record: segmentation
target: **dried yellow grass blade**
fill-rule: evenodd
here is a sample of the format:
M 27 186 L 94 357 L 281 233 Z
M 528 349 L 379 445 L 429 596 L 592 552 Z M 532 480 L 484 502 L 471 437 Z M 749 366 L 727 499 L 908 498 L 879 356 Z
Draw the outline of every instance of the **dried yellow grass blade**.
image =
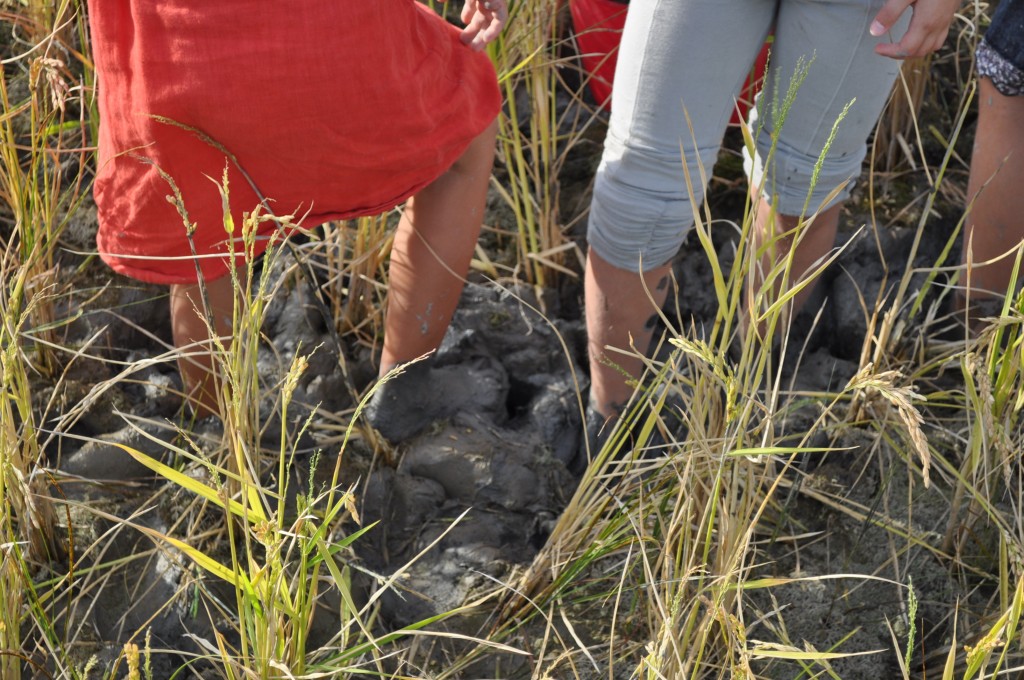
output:
M 820 660 L 829 660 L 877 654 L 887 651 L 882 649 L 848 653 L 830 652 L 802 651 L 795 649 L 775 649 L 755 647 L 751 651 L 751 655 L 756 658 L 772 658 L 813 661 Z
M 243 588 L 247 593 L 252 594 L 251 586 L 243 575 L 226 567 L 196 548 L 180 540 L 142 525 L 132 525 L 137 529 L 154 539 L 161 542 L 165 542 L 184 553 L 199 566 L 230 584 L 234 586 Z

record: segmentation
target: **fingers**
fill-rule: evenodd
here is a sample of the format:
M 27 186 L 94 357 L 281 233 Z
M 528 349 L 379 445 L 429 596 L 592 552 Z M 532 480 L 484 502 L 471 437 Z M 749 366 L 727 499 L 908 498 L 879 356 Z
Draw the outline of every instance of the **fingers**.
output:
M 912 15 L 908 30 L 898 42 L 892 43 L 881 42 L 874 48 L 877 54 L 896 59 L 904 59 L 924 56 L 938 49 L 944 43 L 959 0 L 889 0 L 877 14 L 870 28 L 870 33 L 874 36 L 886 35 L 902 14 L 912 6 Z
M 888 0 L 875 17 L 870 28 L 870 32 L 872 36 L 879 37 L 885 34 L 889 31 L 899 18 L 912 4 L 912 0 Z
M 484 50 L 485 46 L 497 38 L 508 19 L 507 0 L 466 0 L 461 17 L 466 26 L 463 30 L 461 36 L 462 41 L 476 51 Z

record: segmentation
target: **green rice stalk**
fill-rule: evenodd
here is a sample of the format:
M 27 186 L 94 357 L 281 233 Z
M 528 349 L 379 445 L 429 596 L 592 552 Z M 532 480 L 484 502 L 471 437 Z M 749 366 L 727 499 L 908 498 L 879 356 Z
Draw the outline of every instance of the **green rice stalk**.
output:
M 56 370 L 56 360 L 49 346 L 54 342 L 52 327 L 54 322 L 53 289 L 57 282 L 54 256 L 60 234 L 84 193 L 85 162 L 89 154 L 83 150 L 84 117 L 79 113 L 76 121 L 74 110 L 85 110 L 72 90 L 77 79 L 67 59 L 81 56 L 57 40 L 57 23 L 38 24 L 28 21 L 26 16 L 0 14 L 1 18 L 40 34 L 40 44 L 19 58 L 0 63 L 0 104 L 4 113 L 0 116 L 0 198 L 10 211 L 13 231 L 0 235 L 5 250 L 15 250 L 26 271 L 20 285 L 21 299 L 13 300 L 9 313 L 18 315 L 30 297 L 39 297 L 26 330 L 30 334 L 37 334 L 42 342 L 35 345 L 36 366 L 49 375 Z M 65 28 L 74 24 L 77 4 L 66 0 L 45 14 Z M 18 80 L 28 93 L 21 101 L 12 101 L 12 88 Z M 44 27 L 54 26 L 54 31 L 44 33 Z
M 966 656 L 966 669 L 961 677 L 965 680 L 970 680 L 976 677 L 999 677 L 999 672 L 1006 662 L 1006 656 L 1010 648 L 1010 641 L 1018 640 L 1021 615 L 1024 610 L 1024 580 L 1018 576 L 1017 584 L 1009 607 L 974 645 L 965 646 Z
M 283 245 L 274 235 L 264 255 L 262 269 L 256 270 L 254 254 L 260 225 L 268 219 L 289 227 L 293 218 L 268 215 L 260 208 L 245 216 L 239 230 L 229 212 L 230 191 L 226 171 L 219 183 L 224 205 L 224 226 L 239 266 L 230 273 L 236 293 L 231 341 L 211 336 L 210 344 L 216 365 L 219 398 L 228 454 L 224 462 L 209 461 L 204 464 L 213 474 L 213 483 L 201 482 L 135 452 L 129 453 L 162 476 L 225 512 L 229 558 L 225 563 L 189 541 L 139 528 L 155 539 L 182 552 L 207 573 L 230 584 L 235 592 L 239 639 L 236 650 L 223 641 L 219 644 L 219 666 L 227 676 L 250 674 L 263 678 L 288 678 L 326 667 L 338 673 L 374 649 L 377 643 L 364 619 L 369 612 L 357 608 L 351 595 L 350 567 L 339 561 L 346 548 L 367 529 L 339 538 L 339 525 L 348 518 L 357 519 L 353 492 L 339 490 L 340 454 L 331 484 L 323 491 L 297 495 L 298 508 L 286 508 L 287 486 L 296 453 L 283 432 L 274 458 L 279 488 L 271 491 L 262 484 L 261 424 L 258 406 L 265 397 L 257 369 L 261 325 L 274 292 L 270 273 Z M 338 635 L 326 649 L 308 650 L 306 632 L 320 597 L 319 590 L 328 573 L 342 597 Z M 296 386 L 308 363 L 299 353 L 276 389 L 281 422 L 285 422 Z M 174 195 L 187 230 L 191 227 L 181 196 Z M 176 452 L 186 458 L 195 458 L 183 451 Z M 350 424 L 342 450 L 354 425 Z

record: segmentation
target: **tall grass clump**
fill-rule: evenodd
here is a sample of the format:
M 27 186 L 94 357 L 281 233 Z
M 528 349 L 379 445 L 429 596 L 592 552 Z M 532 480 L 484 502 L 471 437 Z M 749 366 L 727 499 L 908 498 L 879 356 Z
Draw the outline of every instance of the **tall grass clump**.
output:
M 904 462 L 926 484 L 935 479 L 948 497 L 949 513 L 940 538 L 929 547 L 966 583 L 992 593 L 990 605 L 973 627 L 955 625 L 950 646 L 934 650 L 922 649 L 919 661 L 941 670 L 942 678 L 1002 677 L 1020 673 L 1021 652 L 1019 625 L 1024 598 L 1021 557 L 1024 553 L 1024 514 L 1021 510 L 1020 452 L 1024 443 L 1019 417 L 1021 406 L 1021 304 L 1016 277 L 1011 281 L 999 307 L 988 306 L 989 315 L 979 319 L 967 311 L 949 313 L 955 297 L 971 276 L 953 261 L 965 218 L 963 211 L 935 261 L 924 267 L 913 266 L 925 241 L 934 237 L 930 231 L 942 197 L 966 207 L 967 198 L 948 178 L 967 164 L 956 148 L 969 123 L 974 96 L 973 53 L 988 18 L 988 3 L 968 3 L 957 17 L 956 50 L 941 58 L 945 70 L 954 72 L 958 86 L 953 97 L 947 94 L 950 133 L 941 133 L 934 125 L 925 127 L 912 109 L 906 126 L 915 131 L 915 151 L 904 154 L 927 179 L 927 188 L 915 201 L 922 203 L 906 265 L 891 288 L 884 284 L 879 299 L 866 301 L 870 314 L 860 364 L 874 373 L 873 379 L 862 381 L 847 410 L 847 422 L 869 423 L 883 437 L 891 437 L 893 424 L 904 433 Z M 924 148 L 926 135 L 937 143 L 942 158 L 931 168 Z M 938 446 L 924 437 L 929 430 L 958 446 Z M 950 371 L 963 381 L 954 389 L 941 376 Z M 1020 248 L 1008 254 L 1021 264 Z M 944 430 L 946 425 L 961 423 L 964 429 Z M 879 409 L 879 395 L 889 406 Z M 971 618 L 956 616 L 954 625 Z M 929 391 L 919 385 L 939 386 Z
M 236 224 L 229 209 L 230 193 L 226 171 L 219 184 L 225 208 L 224 227 L 240 266 L 231 270 L 231 281 L 235 294 L 231 338 L 218 337 L 204 298 L 195 302 L 198 310 L 207 317 L 211 340 L 195 350 L 212 353 L 224 435 L 221 455 L 209 455 L 193 444 L 190 450 L 169 446 L 169 451 L 189 466 L 205 469 L 206 475 L 196 477 L 133 449 L 128 453 L 197 500 L 200 513 L 218 513 L 223 530 L 214 540 L 202 542 L 137 526 L 165 549 L 184 555 L 204 573 L 229 587 L 235 601 L 226 616 L 234 625 L 234 636 L 217 635 L 204 649 L 220 677 L 288 678 L 316 669 L 319 658 L 309 646 L 307 636 L 327 576 L 333 577 L 333 589 L 342 598 L 339 631 L 350 636 L 355 625 L 346 612 L 353 612 L 347 568 L 334 559 L 358 534 L 338 538 L 339 524 L 354 517 L 355 508 L 351 492 L 339 491 L 337 473 L 322 493 L 313 486 L 296 490 L 296 445 L 286 429 L 292 396 L 308 363 L 300 347 L 276 385 L 263 385 L 258 367 L 262 327 L 268 303 L 275 293 L 273 262 L 282 249 L 277 230 L 272 233 L 262 268 L 255 254 L 261 225 L 269 221 L 288 226 L 291 218 L 267 214 L 260 205 Z M 272 401 L 282 424 L 276 450 L 264 451 L 262 437 L 265 414 L 261 408 L 271 390 L 277 395 Z M 200 580 L 197 586 L 205 599 L 203 608 L 211 612 L 223 611 L 213 589 Z M 187 230 L 190 226 L 182 203 L 178 203 Z M 310 426 L 309 417 L 299 428 L 298 436 Z
M 1021 296 L 1015 294 L 1016 280 L 1011 283 L 1000 314 L 982 332 L 976 343 L 963 353 L 960 360 L 965 387 L 964 410 L 968 417 L 966 448 L 959 461 L 949 460 L 950 472 L 955 479 L 950 513 L 942 548 L 955 556 L 957 565 L 965 571 L 981 568 L 990 573 L 990 586 L 994 588 L 995 619 L 975 632 L 966 646 L 964 678 L 995 677 L 1002 673 L 1019 672 L 1022 653 L 1019 630 L 1021 613 L 1024 609 L 1024 571 L 1021 566 L 1024 553 L 1024 509 L 1021 505 L 1021 450 L 1024 445 L 1020 417 L 1024 399 L 1024 365 L 1022 359 L 1024 320 Z
M 448 615 L 427 619 L 392 633 L 375 633 L 376 600 L 401 577 L 377 577 L 380 587 L 363 603 L 354 594 L 351 545 L 371 527 L 361 527 L 354 489 L 342 487 L 341 472 L 349 441 L 362 408 L 373 391 L 356 407 L 337 452 L 299 453 L 298 442 L 313 424 L 316 408 L 289 433 L 294 393 L 309 364 L 300 346 L 272 384 L 265 384 L 266 374 L 259 367 L 266 309 L 281 283 L 275 263 L 289 248 L 285 232 L 296 230 L 292 216 L 275 216 L 261 204 L 237 225 L 230 212 L 230 190 L 227 171 L 219 182 L 225 208 L 224 227 L 238 265 L 230 274 L 235 297 L 231 338 L 218 336 L 203 294 L 196 307 L 207 319 L 210 342 L 197 344 L 193 351 L 212 353 L 223 435 L 222 446 L 211 454 L 182 433 L 189 446 L 167 445 L 167 457 L 184 462 L 184 470 L 125 446 L 127 453 L 192 498 L 188 512 L 197 518 L 177 531 L 160 532 L 129 520 L 124 523 L 150 537 L 159 547 L 189 560 L 203 575 L 195 584 L 200 610 L 229 623 L 231 632 L 216 632 L 213 640 L 204 640 L 187 665 L 209 666 L 219 678 L 341 677 L 351 673 L 385 674 L 382 647 Z M 265 423 L 274 416 L 281 426 L 276 443 L 267 441 Z M 331 634 L 325 639 L 311 637 L 315 622 L 326 620 Z M 212 514 L 222 531 L 197 531 Z M 256 256 L 259 239 L 270 238 L 263 256 Z M 280 227 L 265 238 L 262 227 L 268 221 Z M 184 203 L 176 201 L 187 230 L 190 226 Z M 234 602 L 224 601 L 224 586 Z
M 60 557 L 52 506 L 47 493 L 40 430 L 43 417 L 36 406 L 34 381 L 41 375 L 56 379 L 59 368 L 55 347 L 57 319 L 55 300 L 60 293 L 55 265 L 60 235 L 87 188 L 88 83 L 90 66 L 74 42 L 84 43 L 85 25 L 77 2 L 66 1 L 57 3 L 31 2 L 19 11 L 0 11 L 0 200 L 3 223 L 0 227 L 0 281 L 4 281 L 0 297 L 0 501 L 0 589 L 4 594 L 0 612 L 0 677 L 19 679 L 27 657 L 23 634 L 36 628 L 50 635 L 53 631 L 41 610 L 31 581 L 43 564 Z
M 565 55 L 565 16 L 558 3 L 517 2 L 512 4 L 507 28 L 488 48 L 498 73 L 507 106 L 500 117 L 499 161 L 507 175 L 505 181 L 492 185 L 513 213 L 515 224 L 515 265 L 519 276 L 539 287 L 553 287 L 559 276 L 574 276 L 579 264 L 570 257 L 576 248 L 566 235 L 567 226 L 560 211 L 560 173 L 570 152 L 597 116 L 581 107 L 581 93 L 570 88 L 563 74 L 574 66 Z
M 649 518 L 650 542 L 663 545 L 656 559 L 641 558 L 644 588 L 649 594 L 651 640 L 636 672 L 646 677 L 752 677 L 754 660 L 789 660 L 800 664 L 806 673 L 827 672 L 830 660 L 844 656 L 843 650 L 817 650 L 807 641 L 800 647 L 775 631 L 780 641 L 758 641 L 750 638 L 750 592 L 780 586 L 783 581 L 755 577 L 760 540 L 771 535 L 773 517 L 779 510 L 776 494 L 795 458 L 822 454 L 809 443 L 828 420 L 820 416 L 806 433 L 785 433 L 783 417 L 790 407 L 783 383 L 783 363 L 800 359 L 789 347 L 793 297 L 815 282 L 840 253 L 835 253 L 798 278 L 792 268 L 792 249 L 814 225 L 819 209 L 807 201 L 793 233 L 775 233 L 760 249 L 751 249 L 755 201 L 773 190 L 768 184 L 754 188 L 740 227 L 732 270 L 722 271 L 710 229 L 711 215 L 694 212 L 695 232 L 710 263 L 719 310 L 712 328 L 701 333 L 673 330 L 669 343 L 677 350 L 664 365 L 651 364 L 653 394 L 672 395 L 650 402 L 648 422 L 681 420 L 683 438 L 668 438 L 666 474 L 654 477 L 663 483 L 646 502 L 651 512 L 638 511 L 638 517 Z M 786 91 L 762 93 L 762 105 L 773 106 L 781 130 L 811 63 L 799 64 Z M 754 154 L 754 142 L 765 130 L 742 128 L 748 153 Z M 773 136 L 765 164 L 771 165 L 778 138 Z M 829 151 L 831 137 L 819 155 L 818 168 Z M 693 178 L 685 177 L 692 196 Z M 845 111 L 833 125 L 841 126 Z
M 341 336 L 353 336 L 373 347 L 382 342 L 384 323 L 384 302 L 387 279 L 387 259 L 391 246 L 394 224 L 390 212 L 380 215 L 364 217 L 353 220 L 325 225 L 323 244 L 310 259 L 314 266 L 322 264 L 322 284 L 337 331 Z
M 53 8 L 41 6 L 27 15 L 3 14 L 10 23 L 12 36 L 24 35 L 39 41 L 19 43 L 12 37 L 4 52 L 12 55 L 1 65 L 0 104 L 4 108 L 0 127 L 0 192 L 10 212 L 11 231 L 4 230 L 5 256 L 14 258 L 19 269 L 12 281 L 5 315 L 14 318 L 25 314 L 25 307 L 32 307 L 26 331 L 53 343 L 55 280 L 54 257 L 62 231 L 88 188 L 86 172 L 90 106 L 84 85 L 91 77 L 88 64 L 74 46 L 63 41 L 63 37 L 85 39 L 84 19 L 75 3 L 66 1 Z M 48 372 L 55 370 L 55 358 L 45 342 L 32 347 L 35 366 Z M 35 15 L 49 16 L 51 23 L 37 23 L 29 18 Z

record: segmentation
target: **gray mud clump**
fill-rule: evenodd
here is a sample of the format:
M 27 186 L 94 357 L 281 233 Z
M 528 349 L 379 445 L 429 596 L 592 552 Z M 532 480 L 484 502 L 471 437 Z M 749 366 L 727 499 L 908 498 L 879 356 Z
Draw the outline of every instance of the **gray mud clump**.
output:
M 559 320 L 551 324 L 532 308 L 539 304 L 525 289 L 506 289 L 491 285 L 468 285 L 451 328 L 436 356 L 407 370 L 417 381 L 400 374 L 392 383 L 402 395 L 394 416 L 412 418 L 416 428 L 389 454 L 395 465 L 371 462 L 371 454 L 357 437 L 341 455 L 359 461 L 343 483 L 354 484 L 364 474 L 358 493 L 363 524 L 381 521 L 353 545 L 362 568 L 388 577 L 401 570 L 394 587 L 381 598 L 382 619 L 390 630 L 448 611 L 489 590 L 516 567 L 525 567 L 543 544 L 577 483 L 564 464 L 575 454 L 586 378 L 580 366 L 584 342 L 581 322 Z M 134 524 L 114 525 L 84 512 L 72 512 L 71 531 L 80 545 L 97 541 L 106 548 L 86 554 L 77 568 L 116 559 L 122 562 L 107 582 L 65 610 L 72 620 L 87 620 L 97 636 L 89 652 L 105 665 L 117 659 L 121 640 L 138 630 L 149 630 L 160 648 L 196 651 L 195 639 L 210 639 L 212 622 L 190 610 L 190 582 L 196 576 L 186 556 L 149 536 L 174 532 L 190 495 L 162 481 L 120 447 L 124 445 L 171 465 L 181 462 L 173 450 L 214 451 L 223 434 L 216 420 L 176 425 L 180 386 L 175 373 L 140 367 L 144 381 L 108 381 L 113 372 L 96 363 L 93 375 L 78 367 L 86 404 L 67 434 L 52 443 L 59 473 L 53 494 L 74 503 L 85 502 Z M 327 412 L 351 407 L 354 399 L 344 384 L 370 381 L 375 371 L 365 356 L 347 364 L 338 360 L 337 346 L 307 285 L 299 282 L 281 289 L 269 308 L 258 370 L 266 384 L 276 384 L 295 351 L 310 352 L 310 368 L 298 383 L 285 431 L 289 438 L 317 404 Z M 336 445 L 321 446 L 317 419 L 294 448 L 298 452 L 289 496 L 307 487 L 311 452 L 321 450 L 329 460 L 317 469 L 316 484 L 334 463 Z M 283 426 L 272 397 L 259 410 L 265 425 L 261 442 L 273 452 Z M 330 637 L 332 614 L 324 606 L 311 631 L 312 639 Z M 455 619 L 445 626 L 475 635 L 479 621 Z M 206 477 L 203 466 L 185 466 L 195 474 Z M 206 578 L 207 587 L 217 591 L 216 579 Z M 92 322 L 81 324 L 84 332 L 95 332 Z M 82 442 L 77 433 L 96 439 Z
M 397 591 L 384 597 L 384 614 L 399 627 L 453 609 L 509 574 L 512 567 L 526 565 L 543 543 L 576 484 L 564 465 L 575 452 L 580 420 L 580 381 L 584 380 L 577 358 L 562 353 L 558 333 L 570 348 L 579 346 L 580 324 L 560 322 L 554 328 L 509 291 L 483 286 L 469 286 L 443 345 L 427 370 L 414 370 L 412 381 L 394 380 L 404 402 L 417 404 L 409 418 L 430 422 L 426 430 L 401 445 L 396 468 L 378 470 L 369 477 L 363 503 L 364 521 L 380 520 L 386 530 L 375 533 L 371 550 L 368 543 L 356 548 L 369 564 L 386 572 L 405 565 L 430 546 L 434 546 L 405 570 Z

